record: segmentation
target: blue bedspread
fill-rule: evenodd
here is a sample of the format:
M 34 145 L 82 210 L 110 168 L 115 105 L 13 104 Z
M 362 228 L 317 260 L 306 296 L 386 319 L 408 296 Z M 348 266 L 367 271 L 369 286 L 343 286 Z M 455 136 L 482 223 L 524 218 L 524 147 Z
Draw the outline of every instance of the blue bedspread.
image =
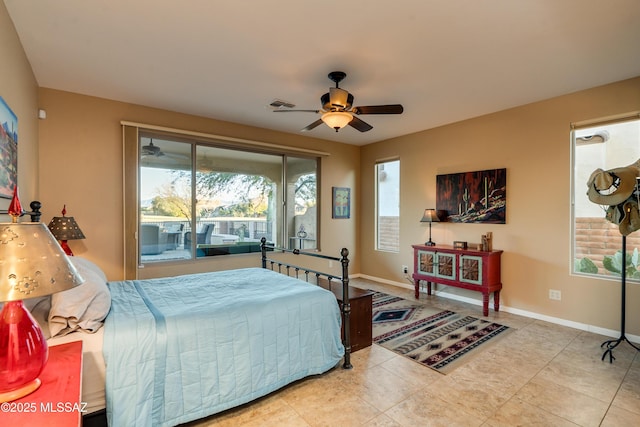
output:
M 107 416 L 110 426 L 170 426 L 201 418 L 245 403 L 267 394 L 301 378 L 327 371 L 339 362 L 345 352 L 340 337 L 340 312 L 333 293 L 316 286 L 261 268 L 242 269 L 147 280 L 109 282 L 112 299 L 111 310 L 105 321 L 103 354 L 106 362 L 106 386 Z

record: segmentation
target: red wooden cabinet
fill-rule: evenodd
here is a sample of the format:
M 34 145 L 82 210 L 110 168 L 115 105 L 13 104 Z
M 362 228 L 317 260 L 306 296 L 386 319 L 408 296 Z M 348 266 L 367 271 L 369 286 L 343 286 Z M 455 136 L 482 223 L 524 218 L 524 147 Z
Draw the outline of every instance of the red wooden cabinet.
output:
M 494 310 L 499 312 L 499 295 L 502 288 L 501 277 L 501 250 L 489 251 L 483 251 L 467 249 L 456 249 L 452 247 L 442 246 L 413 245 L 414 251 L 414 272 L 412 276 L 415 289 L 415 298 L 419 298 L 419 289 L 420 281 L 427 281 L 427 291 L 430 296 L 432 283 L 438 283 L 450 286 L 482 292 L 483 297 L 483 315 L 487 317 L 490 294 L 494 293 Z
M 49 353 L 48 362 L 39 377 L 42 382 L 40 387 L 32 393 L 15 401 L 2 403 L 0 410 L 0 426 L 35 426 L 58 427 L 81 426 L 84 409 L 84 404 L 81 400 L 82 348 L 81 340 L 49 347 Z

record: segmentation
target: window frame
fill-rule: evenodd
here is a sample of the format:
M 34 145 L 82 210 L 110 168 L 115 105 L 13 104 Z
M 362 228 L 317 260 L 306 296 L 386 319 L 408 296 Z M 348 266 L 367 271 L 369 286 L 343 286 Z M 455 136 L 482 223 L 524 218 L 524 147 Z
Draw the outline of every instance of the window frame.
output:
M 605 216 L 607 207 L 589 203 L 594 211 L 599 206 L 600 211 L 596 214 L 580 215 L 579 211 L 584 213 L 585 208 L 578 206 L 588 200 L 586 193 L 586 186 L 589 174 L 598 168 L 605 170 L 629 165 L 638 159 L 629 158 L 619 154 L 607 158 L 606 154 L 602 155 L 603 159 L 596 155 L 591 155 L 589 159 L 598 158 L 598 164 L 591 164 L 587 170 L 580 170 L 578 164 L 581 160 L 576 152 L 578 146 L 587 146 L 596 144 L 589 140 L 597 135 L 604 135 L 602 144 L 613 143 L 606 140 L 616 124 L 637 126 L 636 135 L 630 138 L 631 143 L 640 143 L 640 114 L 638 112 L 571 124 L 570 138 L 571 144 L 571 168 L 570 239 L 570 275 L 585 276 L 598 279 L 619 281 L 621 276 L 607 270 L 604 259 L 600 260 L 597 254 L 592 254 L 583 248 L 590 246 L 603 244 L 605 246 L 595 249 L 602 252 L 601 257 L 610 258 L 606 263 L 622 248 L 622 237 L 615 224 L 606 221 Z M 598 234 L 600 240 L 605 239 L 604 243 L 589 240 L 589 230 L 593 227 L 599 227 L 593 232 Z M 625 250 L 627 258 L 633 254 L 634 248 L 627 243 Z M 593 225 L 585 224 L 590 218 L 600 221 L 601 225 Z M 639 278 L 634 278 L 627 274 L 627 281 L 640 282 Z M 603 146 L 605 153 L 612 150 Z M 583 224 L 578 225 L 579 218 Z M 617 136 L 613 132 L 612 139 Z M 640 145 L 637 150 L 640 154 Z
M 124 200 L 124 234 L 125 279 L 136 278 L 138 269 L 145 267 L 140 261 L 140 248 L 138 240 L 140 224 L 139 210 L 140 202 L 139 190 L 140 184 L 140 136 L 152 134 L 156 137 L 192 143 L 192 174 L 195 174 L 195 146 L 209 146 L 260 154 L 279 155 L 282 166 L 282 182 L 286 182 L 287 159 L 300 158 L 315 161 L 316 193 L 316 211 L 320 212 L 321 189 L 320 184 L 321 160 L 330 153 L 300 148 L 290 147 L 257 141 L 245 140 L 142 124 L 122 121 L 121 124 L 123 128 Z M 277 244 L 284 246 L 293 232 L 285 225 L 289 222 L 293 223 L 293 218 L 287 220 L 286 213 L 287 197 L 283 188 L 282 198 L 275 202 L 282 205 L 282 220 L 278 220 L 274 227 L 279 227 Z M 198 257 L 193 253 L 190 258 L 171 260 L 171 263 L 188 263 L 217 257 Z M 320 250 L 320 218 L 318 214 L 315 221 L 317 237 L 314 250 Z M 192 200 L 195 200 L 195 181 L 192 181 Z M 192 203 L 192 225 L 195 220 L 193 213 L 197 207 Z M 166 265 L 170 262 L 154 262 L 153 265 Z

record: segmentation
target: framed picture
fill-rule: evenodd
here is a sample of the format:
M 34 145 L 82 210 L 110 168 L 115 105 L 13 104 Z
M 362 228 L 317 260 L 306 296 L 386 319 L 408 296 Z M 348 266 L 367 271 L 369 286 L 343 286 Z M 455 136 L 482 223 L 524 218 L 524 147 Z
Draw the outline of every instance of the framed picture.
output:
M 454 249 L 467 249 L 468 245 L 466 241 L 454 241 L 453 244 Z
M 350 218 L 350 188 L 338 187 L 332 187 L 332 218 L 337 219 L 346 219 Z
M 506 168 L 442 175 L 436 175 L 436 210 L 446 210 L 448 222 L 471 223 L 483 223 L 506 224 Z
M 17 184 L 17 146 L 18 138 L 17 117 L 6 103 L 2 97 L 0 97 L 0 198 L 12 199 L 14 188 Z

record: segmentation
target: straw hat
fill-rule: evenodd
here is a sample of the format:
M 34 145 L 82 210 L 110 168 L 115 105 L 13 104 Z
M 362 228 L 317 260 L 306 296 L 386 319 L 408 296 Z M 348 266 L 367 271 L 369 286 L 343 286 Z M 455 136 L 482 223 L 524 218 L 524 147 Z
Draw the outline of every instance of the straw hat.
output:
M 587 194 L 590 201 L 602 205 L 617 205 L 624 202 L 633 192 L 636 185 L 636 177 L 640 177 L 640 169 L 634 165 L 625 167 L 608 170 L 596 169 L 591 175 L 587 183 L 588 189 Z

